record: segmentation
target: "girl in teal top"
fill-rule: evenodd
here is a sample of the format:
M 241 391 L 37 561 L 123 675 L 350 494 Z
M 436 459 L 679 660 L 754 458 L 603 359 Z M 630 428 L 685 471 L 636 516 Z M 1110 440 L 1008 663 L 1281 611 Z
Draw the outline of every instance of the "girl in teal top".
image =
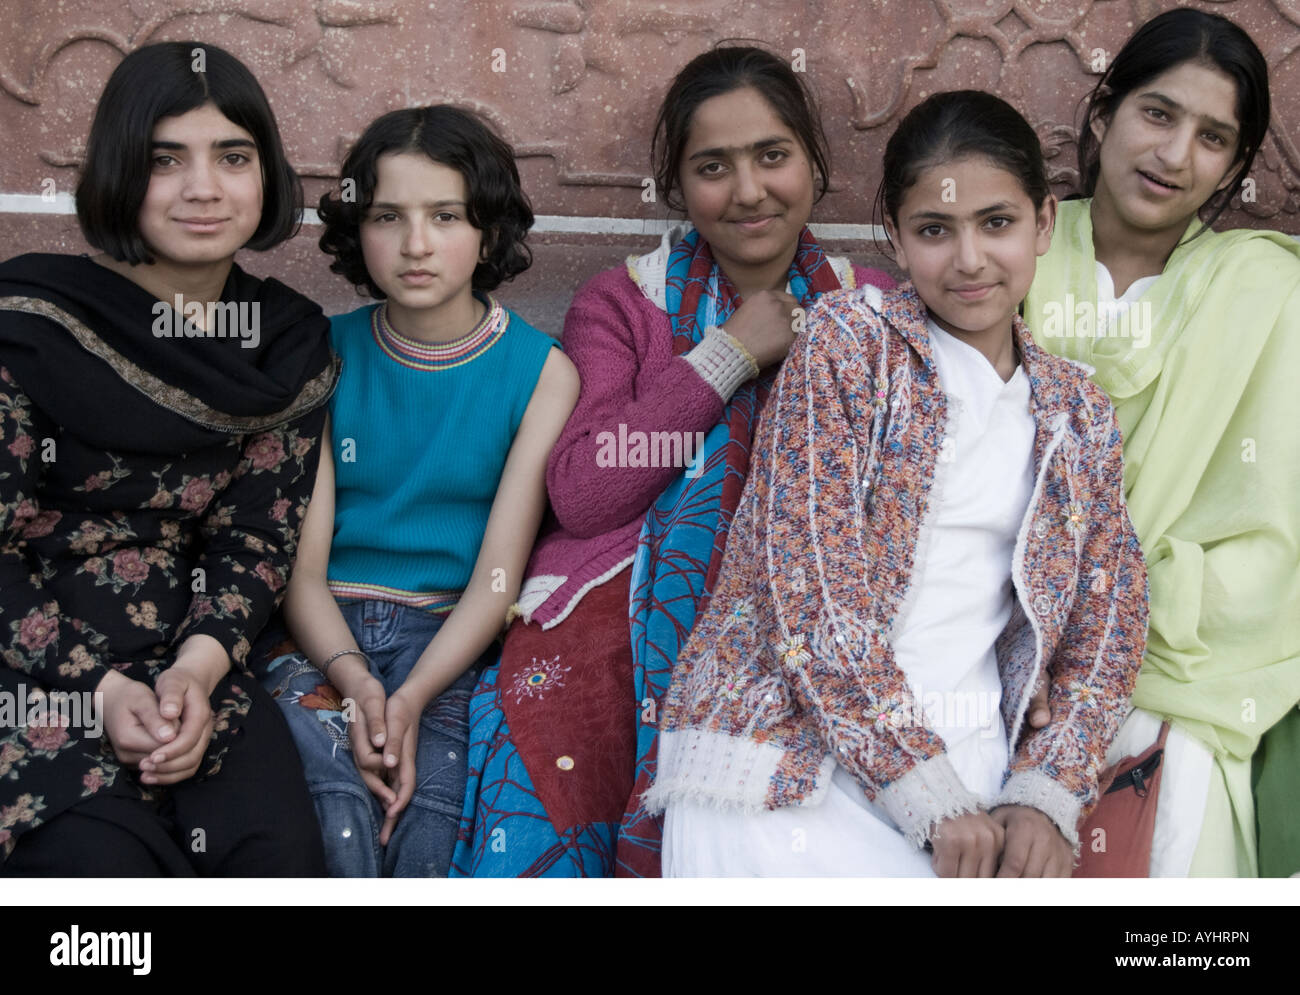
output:
M 509 147 L 472 114 L 445 105 L 391 112 L 371 124 L 343 164 L 341 194 L 321 198 L 322 249 L 334 256 L 332 268 L 379 302 L 332 319 L 332 342 L 344 369 L 331 404 L 321 463 L 283 611 L 298 652 L 273 659 L 264 678 L 289 718 L 321 823 L 330 874 L 339 876 L 446 876 L 464 793 L 469 695 L 517 596 L 524 567 L 544 510 L 546 459 L 578 396 L 578 373 L 552 340 L 500 305 L 488 293 L 532 262 L 523 238 L 534 220 Z

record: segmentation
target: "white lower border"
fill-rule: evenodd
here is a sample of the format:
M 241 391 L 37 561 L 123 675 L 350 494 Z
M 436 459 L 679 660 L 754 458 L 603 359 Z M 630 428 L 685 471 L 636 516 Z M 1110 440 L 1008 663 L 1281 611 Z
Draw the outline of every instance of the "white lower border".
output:
M 537 215 L 532 231 L 538 233 L 605 234 L 660 237 L 671 226 L 681 222 L 675 219 L 645 219 L 578 216 Z M 59 192 L 49 199 L 37 194 L 0 193 L 0 214 L 75 215 L 75 200 L 70 192 Z M 821 240 L 884 240 L 885 234 L 882 226 L 857 224 L 812 224 L 812 232 Z M 303 211 L 303 224 L 320 225 L 317 210 L 309 208 Z

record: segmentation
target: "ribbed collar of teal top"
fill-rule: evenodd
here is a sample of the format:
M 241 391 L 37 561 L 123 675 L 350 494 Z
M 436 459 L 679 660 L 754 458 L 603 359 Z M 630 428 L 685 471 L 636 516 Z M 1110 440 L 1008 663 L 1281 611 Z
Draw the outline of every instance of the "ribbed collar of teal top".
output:
M 391 359 L 408 368 L 424 371 L 442 371 L 466 364 L 484 353 L 500 340 L 508 324 L 509 312 L 490 295 L 479 296 L 486 306 L 485 314 L 475 327 L 463 336 L 446 343 L 427 343 L 404 336 L 395 330 L 387 319 L 387 302 L 373 309 L 371 321 L 372 334 L 377 345 Z

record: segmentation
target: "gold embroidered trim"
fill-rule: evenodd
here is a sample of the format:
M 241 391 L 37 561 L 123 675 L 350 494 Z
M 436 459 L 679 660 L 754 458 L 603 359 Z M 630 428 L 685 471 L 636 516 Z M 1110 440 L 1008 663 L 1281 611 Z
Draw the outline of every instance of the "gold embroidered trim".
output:
M 11 296 L 0 298 L 0 310 L 11 310 L 43 317 L 65 328 L 84 349 L 103 360 L 122 380 L 160 406 L 195 423 L 211 429 L 236 434 L 263 431 L 292 420 L 323 404 L 333 393 L 341 365 L 339 357 L 331 353 L 330 364 L 305 385 L 292 403 L 280 411 L 264 416 L 237 416 L 218 411 L 185 391 L 167 384 L 157 377 L 133 363 L 106 343 L 87 325 L 54 304 L 38 298 Z

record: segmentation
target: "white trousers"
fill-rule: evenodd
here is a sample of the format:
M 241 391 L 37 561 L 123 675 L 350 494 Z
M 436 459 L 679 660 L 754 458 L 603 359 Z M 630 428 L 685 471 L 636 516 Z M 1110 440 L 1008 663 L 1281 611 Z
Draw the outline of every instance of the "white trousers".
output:
M 908 843 L 884 810 L 870 802 L 854 777 L 837 764 L 831 784 L 821 805 L 788 807 L 751 814 L 702 802 L 673 802 L 666 808 L 662 857 L 664 877 L 934 877 L 930 854 Z M 1006 753 L 1004 742 L 972 735 L 954 746 L 948 755 L 965 785 L 988 802 L 1001 785 Z

